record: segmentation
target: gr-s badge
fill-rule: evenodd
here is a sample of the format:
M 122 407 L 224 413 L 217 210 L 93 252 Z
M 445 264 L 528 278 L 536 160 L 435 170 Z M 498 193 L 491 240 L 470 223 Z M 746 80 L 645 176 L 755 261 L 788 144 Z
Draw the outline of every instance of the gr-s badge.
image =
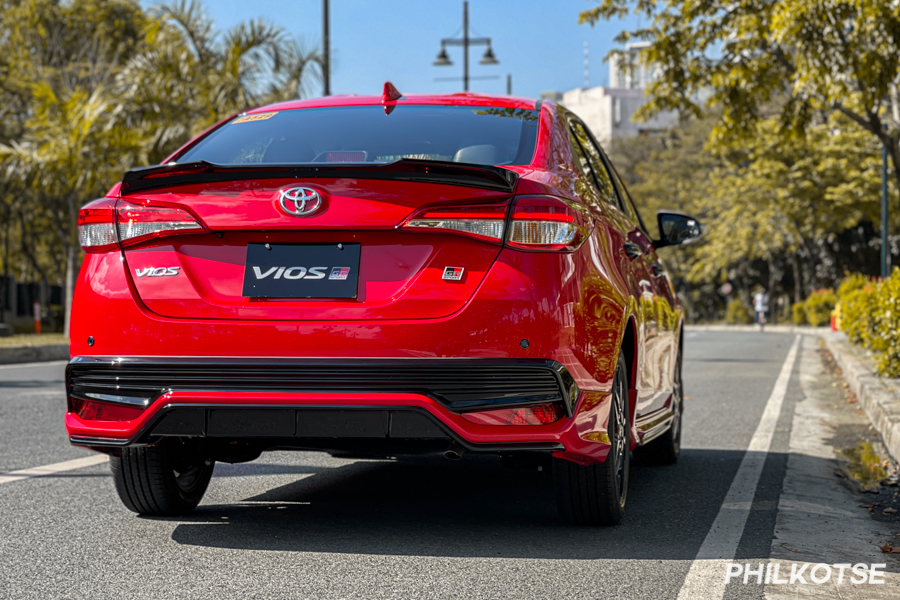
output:
M 156 268 L 152 267 L 148 267 L 143 269 L 135 269 L 136 276 L 140 278 L 147 276 L 150 277 L 177 276 L 180 271 L 180 267 L 162 267 Z

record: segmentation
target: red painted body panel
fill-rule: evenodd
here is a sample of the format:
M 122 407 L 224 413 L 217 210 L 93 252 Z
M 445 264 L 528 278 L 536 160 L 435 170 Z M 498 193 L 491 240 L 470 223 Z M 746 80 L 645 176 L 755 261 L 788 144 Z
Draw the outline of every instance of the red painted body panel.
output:
M 606 433 L 612 377 L 625 334 L 632 336 L 632 445 L 666 417 L 681 326 L 681 309 L 666 278 L 653 277 L 651 265 L 657 259 L 650 239 L 618 209 L 593 199 L 585 178 L 574 166 L 564 117 L 551 102 L 543 104 L 533 165 L 509 168 L 521 175 L 514 194 L 549 194 L 584 208 L 594 226 L 588 240 L 574 252 L 526 252 L 453 234 L 398 232 L 394 228 L 423 204 L 510 201 L 510 196 L 468 187 L 387 181 L 343 180 L 282 181 L 274 180 L 191 186 L 138 195 L 141 200 L 186 207 L 213 232 L 156 239 L 125 250 L 86 255 L 76 286 L 71 331 L 71 356 L 114 357 L 132 356 L 365 358 L 370 357 L 537 358 L 557 361 L 569 371 L 581 391 L 573 415 L 543 426 L 489 426 L 472 424 L 425 395 L 231 392 L 173 392 L 157 399 L 140 420 L 121 422 L 85 421 L 70 413 L 65 420 L 70 436 L 129 439 L 162 405 L 186 402 L 305 405 L 410 406 L 427 410 L 460 437 L 473 443 L 559 441 L 566 449 L 558 455 L 579 462 L 603 461 L 609 449 Z M 247 242 L 361 242 L 359 298 L 351 300 L 252 300 L 240 296 Z M 301 222 L 276 209 L 277 192 L 287 184 L 319 188 L 326 197 L 327 210 Z M 450 96 L 406 97 L 396 103 L 484 105 L 532 109 L 532 101 L 459 94 Z M 381 97 L 331 97 L 260 108 L 258 112 L 356 104 L 381 104 Z M 181 266 L 185 277 L 134 278 L 135 268 Z M 467 267 L 467 279 L 451 284 L 440 279 L 440 271 L 447 265 Z M 623 251 L 626 240 L 641 246 L 646 259 L 630 260 Z

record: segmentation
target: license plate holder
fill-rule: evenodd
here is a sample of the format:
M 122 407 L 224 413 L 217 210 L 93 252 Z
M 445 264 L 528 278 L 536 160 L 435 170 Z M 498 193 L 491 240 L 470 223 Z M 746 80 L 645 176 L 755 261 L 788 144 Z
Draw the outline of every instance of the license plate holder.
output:
M 328 299 L 357 297 L 360 251 L 361 247 L 359 243 L 341 244 L 279 244 L 249 243 L 247 249 L 242 296 L 249 298 L 317 298 Z

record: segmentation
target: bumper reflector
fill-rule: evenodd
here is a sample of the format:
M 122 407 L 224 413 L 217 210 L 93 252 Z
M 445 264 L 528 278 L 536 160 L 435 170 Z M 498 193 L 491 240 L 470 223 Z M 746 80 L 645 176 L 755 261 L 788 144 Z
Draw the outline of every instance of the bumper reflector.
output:
M 556 404 L 545 404 L 534 406 L 491 410 L 466 413 L 461 415 L 465 420 L 482 425 L 543 425 L 552 423 L 558 420 L 563 414 L 562 409 Z
M 138 418 L 143 412 L 143 408 L 131 406 L 126 406 L 88 400 L 77 398 L 70 398 L 72 411 L 80 418 L 86 420 L 115 421 L 128 421 Z

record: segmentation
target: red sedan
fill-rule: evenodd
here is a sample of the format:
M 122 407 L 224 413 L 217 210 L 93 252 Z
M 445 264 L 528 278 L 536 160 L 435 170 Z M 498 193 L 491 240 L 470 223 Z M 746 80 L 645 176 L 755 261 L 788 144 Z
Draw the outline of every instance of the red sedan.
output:
M 208 486 L 215 462 L 247 462 L 272 449 L 318 450 L 349 458 L 434 453 L 456 459 L 467 453 L 494 453 L 510 464 L 553 468 L 560 513 L 575 524 L 619 523 L 626 505 L 630 455 L 672 464 L 680 450 L 682 310 L 655 248 L 692 241 L 702 231 L 696 220 L 677 213 L 659 212 L 660 238 L 654 240 L 600 146 L 580 119 L 556 103 L 477 95 L 403 96 L 388 83 L 382 96 L 327 97 L 253 109 L 220 123 L 185 145 L 161 165 L 131 170 L 104 198 L 91 202 L 79 214 L 79 234 L 86 256 L 75 289 L 68 370 L 66 428 L 72 443 L 110 454 L 116 489 L 127 508 L 146 515 L 178 515 L 194 510 Z

